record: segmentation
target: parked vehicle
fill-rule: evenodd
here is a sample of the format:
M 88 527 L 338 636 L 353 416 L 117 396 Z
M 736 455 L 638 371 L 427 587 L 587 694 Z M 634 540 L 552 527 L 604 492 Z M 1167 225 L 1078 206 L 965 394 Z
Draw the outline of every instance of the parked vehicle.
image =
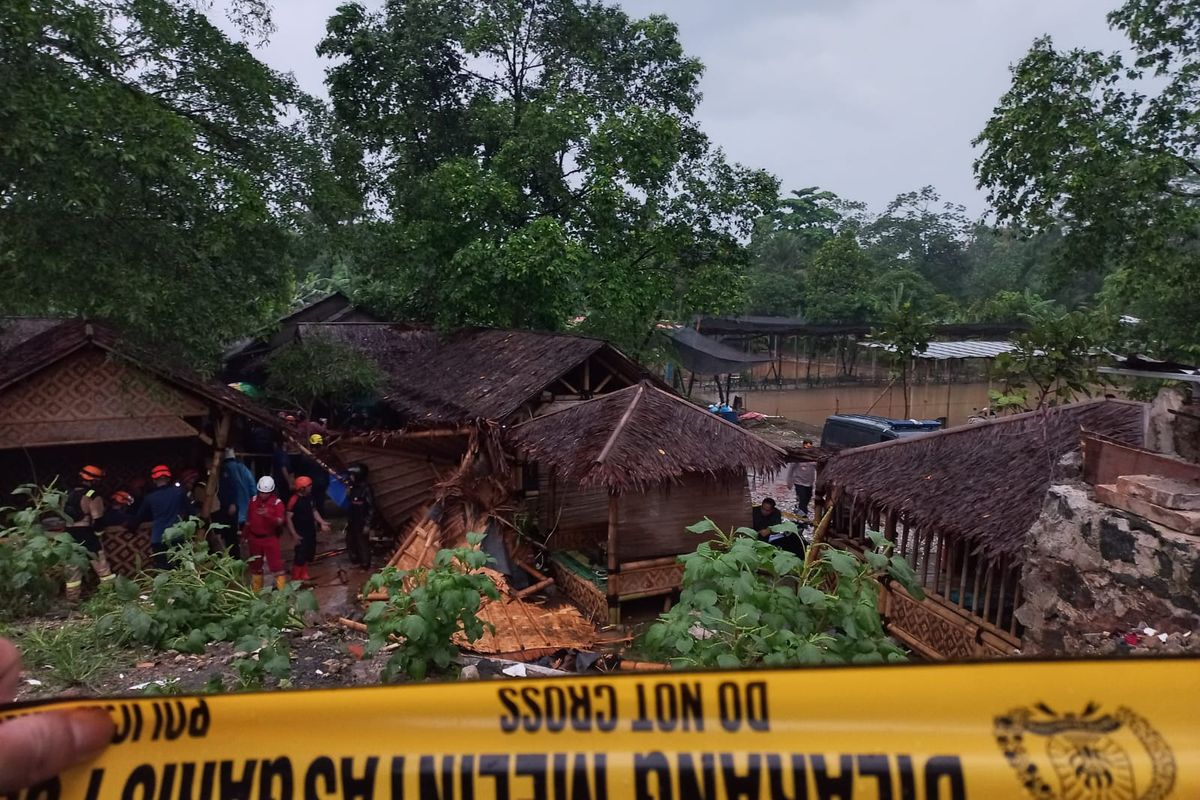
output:
M 821 448 L 833 451 L 866 446 L 909 436 L 935 431 L 942 428 L 942 423 L 938 420 L 898 420 L 869 415 L 846 414 L 827 417 L 822 433 Z

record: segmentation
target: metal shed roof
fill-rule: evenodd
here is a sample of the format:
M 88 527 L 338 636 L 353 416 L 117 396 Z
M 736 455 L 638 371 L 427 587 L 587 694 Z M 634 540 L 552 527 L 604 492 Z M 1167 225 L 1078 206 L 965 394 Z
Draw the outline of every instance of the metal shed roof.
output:
M 965 340 L 963 341 L 940 341 L 930 342 L 926 351 L 917 355 L 917 358 L 936 360 L 965 359 L 969 358 L 992 359 L 1002 353 L 1009 352 L 1016 348 L 1011 342 L 1001 341 L 983 341 Z M 877 342 L 864 342 L 862 346 L 894 351 L 894 347 Z

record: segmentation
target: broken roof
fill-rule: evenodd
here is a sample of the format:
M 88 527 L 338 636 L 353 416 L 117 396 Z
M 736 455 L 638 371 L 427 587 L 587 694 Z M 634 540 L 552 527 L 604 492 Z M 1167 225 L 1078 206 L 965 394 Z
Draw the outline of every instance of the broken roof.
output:
M 61 321 L 5 351 L 0 359 L 0 391 L 84 348 L 95 347 L 133 364 L 199 397 L 271 427 L 278 427 L 278 420 L 265 409 L 252 402 L 244 395 L 219 383 L 206 382 L 187 369 L 166 365 L 146 349 L 122 340 L 116 330 L 102 323 L 74 319 Z
M 540 395 L 554 381 L 594 355 L 602 356 L 609 368 L 624 373 L 632 383 L 643 375 L 641 368 L 605 341 L 572 334 L 490 329 L 466 329 L 444 335 L 428 328 L 380 323 L 319 323 L 299 325 L 298 336 L 326 335 L 372 357 L 390 378 L 390 389 L 383 401 L 412 425 L 457 425 L 476 419 L 503 420 Z
M 766 472 L 778 470 L 784 463 L 784 451 L 755 435 L 645 380 L 636 385 L 538 417 L 509 429 L 508 439 L 531 459 L 556 471 L 559 475 L 584 487 L 602 486 L 612 491 L 641 491 L 651 486 L 678 479 L 686 473 L 728 474 L 751 470 Z
M 1037 517 L 1061 456 L 1078 449 L 1083 431 L 1099 433 L 1124 443 L 1140 445 L 1143 439 L 1144 404 L 1105 399 L 1065 405 L 845 451 L 828 460 L 819 474 L 818 490 L 828 491 L 840 484 L 849 499 L 900 511 L 908 524 L 918 528 L 944 530 L 964 537 L 989 556 L 1018 556 L 1026 534 Z

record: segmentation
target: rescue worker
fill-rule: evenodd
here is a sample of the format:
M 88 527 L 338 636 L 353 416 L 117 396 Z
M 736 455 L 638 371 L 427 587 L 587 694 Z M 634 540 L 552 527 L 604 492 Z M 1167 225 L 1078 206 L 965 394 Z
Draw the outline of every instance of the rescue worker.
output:
M 108 508 L 97 523 L 97 528 L 102 531 L 109 528 L 129 528 L 133 518 L 131 511 L 134 501 L 132 496 L 128 491 L 120 490 L 111 495 Z
M 159 464 L 151 470 L 151 478 L 156 487 L 144 498 L 136 523 L 152 521 L 151 540 L 152 562 L 157 569 L 170 569 L 170 561 L 167 554 L 169 544 L 163 540 L 168 529 L 192 514 L 192 510 L 187 491 L 172 481 L 172 472 L 167 466 Z
M 291 576 L 293 580 L 311 580 L 308 567 L 315 555 L 317 530 L 319 525 L 322 533 L 329 533 L 330 526 L 317 509 L 313 496 L 313 481 L 304 475 L 296 478 L 294 492 L 287 505 L 288 513 L 287 517 L 289 529 L 295 541 Z
M 351 483 L 349 494 L 349 507 L 346 531 L 346 545 L 349 558 L 353 565 L 363 568 L 369 568 L 371 555 L 370 544 L 370 531 L 375 509 L 375 501 L 368 480 L 366 464 L 356 463 L 349 468 L 348 472 Z
M 79 473 L 79 484 L 68 493 L 63 510 L 68 519 L 66 529 L 73 539 L 87 550 L 90 563 L 102 586 L 115 578 L 110 569 L 95 526 L 104 514 L 104 502 L 97 489 L 98 482 L 104 477 L 104 471 L 97 466 L 87 465 Z M 82 591 L 82 572 L 78 567 L 69 566 L 66 571 L 65 593 L 69 602 L 79 601 Z
M 256 491 L 255 479 L 249 469 L 239 461 L 233 448 L 227 448 L 224 452 L 219 481 L 218 498 L 219 506 L 212 520 L 224 526 L 220 531 L 226 550 L 235 558 L 240 559 L 240 532 L 245 524 L 250 501 Z
M 264 576 L 268 570 L 275 575 L 275 585 L 277 589 L 284 589 L 286 581 L 280 548 L 280 537 L 286 521 L 286 512 L 284 504 L 275 493 L 277 485 L 271 476 L 263 476 L 257 483 L 257 494 L 250 502 L 244 531 L 246 539 L 253 590 L 259 591 L 263 588 Z
M 301 452 L 290 457 L 290 470 L 294 476 L 293 481 L 293 487 L 295 480 L 302 476 L 311 479 L 310 497 L 317 512 L 323 514 L 330 481 L 329 471 L 318 461 L 314 458 Z M 309 444 L 313 449 L 323 447 L 326 442 L 321 434 L 315 433 L 309 437 Z

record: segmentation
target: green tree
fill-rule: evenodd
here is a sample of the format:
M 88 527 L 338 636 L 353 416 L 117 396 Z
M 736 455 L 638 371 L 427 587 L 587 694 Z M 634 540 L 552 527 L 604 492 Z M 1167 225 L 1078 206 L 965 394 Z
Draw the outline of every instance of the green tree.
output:
M 861 207 L 843 200 L 833 193 L 812 187 L 791 192 L 791 196 L 781 200 L 776 209 L 756 220 L 749 246 L 751 260 L 748 268 L 747 311 L 757 314 L 794 315 L 801 313 L 804 275 L 813 257 L 820 247 L 836 235 L 849 213 Z
M 374 396 L 384 387 L 385 377 L 378 364 L 368 356 L 349 346 L 325 336 L 316 335 L 288 344 L 274 353 L 267 364 L 268 378 L 267 389 L 275 396 L 306 410 L 310 418 L 317 403 L 335 407 Z
M 287 304 L 294 270 L 292 244 L 305 219 L 336 211 L 318 205 L 313 192 L 329 183 L 321 150 L 331 140 L 313 120 L 320 116 L 317 104 L 297 91 L 293 81 L 258 62 L 245 44 L 228 38 L 189 0 L 35 0 L 0 5 L 0 273 L 5 278 L 0 310 L 11 313 L 81 313 L 110 319 L 145 337 L 211 364 L 223 343 L 251 331 Z M 266 33 L 271 23 L 260 0 L 233 3 L 234 17 L 256 34 Z
M 1129 0 L 1108 15 L 1109 24 L 1129 37 L 1129 54 L 1057 49 L 1049 37 L 1037 40 L 1027 55 L 1013 67 L 1013 82 L 975 143 L 984 149 L 974 167 L 980 187 L 986 187 L 998 217 L 1042 232 L 1061 227 L 1065 241 L 1058 253 L 1065 268 L 1081 273 L 1100 265 L 1108 272 L 1104 294 L 1118 308 L 1145 319 L 1165 350 L 1193 350 L 1200 337 L 1200 315 L 1195 314 L 1194 298 L 1200 294 L 1200 269 L 1196 269 L 1200 220 L 1200 117 L 1195 110 L 1200 92 L 1200 0 Z
M 991 391 L 993 405 L 1001 409 L 1024 411 L 1071 402 L 1083 396 L 1090 396 L 1092 388 L 1098 384 L 1100 378 L 1095 368 L 1093 350 L 1097 345 L 1104 327 L 1095 315 L 1079 311 L 1067 312 L 1055 306 L 1043 304 L 1035 307 L 1029 316 L 1030 329 L 1016 337 L 1014 351 L 998 355 L 992 373 L 1005 384 L 1002 392 Z
M 746 239 L 753 221 L 775 200 L 778 185 L 767 174 L 730 165 L 694 121 L 702 64 L 683 53 L 675 26 L 661 15 L 635 20 L 617 7 L 581 0 L 391 0 L 376 14 L 355 3 L 340 6 L 318 51 L 336 60 L 326 81 L 340 122 L 361 142 L 369 215 L 356 261 L 362 295 L 385 312 L 447 325 L 478 324 L 559 329 L 579 314 L 585 329 L 639 349 L 658 319 L 740 308 Z
M 888 347 L 901 378 L 904 401 L 904 417 L 909 418 L 911 411 L 911 399 L 909 389 L 909 380 L 915 358 L 927 350 L 933 334 L 933 325 L 931 319 L 923 313 L 902 284 L 895 288 L 889 301 L 879 308 L 881 326 L 873 331 L 872 338 Z
M 965 292 L 964 280 L 967 266 L 966 246 L 971 228 L 963 206 L 945 202 L 932 186 L 926 186 L 919 190 L 905 193 L 896 197 L 879 216 L 865 224 L 860 233 L 860 240 L 871 258 L 885 268 L 902 268 L 911 270 L 922 277 L 935 292 L 958 298 Z
M 872 283 L 879 273 L 877 266 L 859 244 L 854 232 L 846 230 L 824 244 L 816 253 L 805 275 L 802 295 L 805 317 L 814 322 L 863 322 L 868 320 L 875 308 L 875 299 L 871 291 Z

